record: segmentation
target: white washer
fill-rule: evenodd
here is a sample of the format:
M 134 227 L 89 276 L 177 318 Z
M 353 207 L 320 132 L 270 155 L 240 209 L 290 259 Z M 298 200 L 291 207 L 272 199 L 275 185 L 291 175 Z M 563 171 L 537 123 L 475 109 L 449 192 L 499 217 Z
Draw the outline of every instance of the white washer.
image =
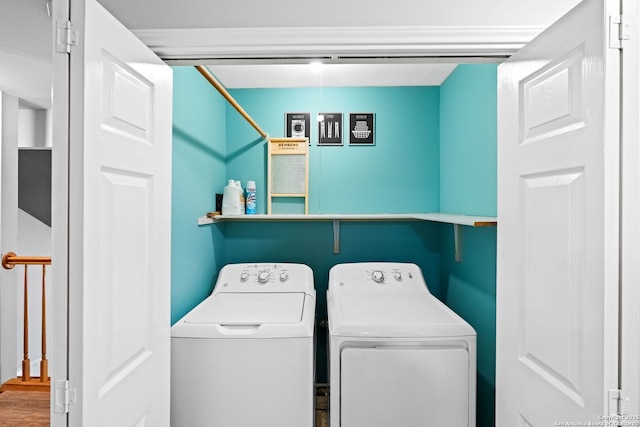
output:
M 248 426 L 311 427 L 314 423 L 314 337 L 315 293 L 312 270 L 306 265 L 281 263 L 277 264 L 229 264 L 221 270 L 212 294 L 174 325 L 171 332 L 171 425 L 177 427 L 223 426 Z
M 330 370 L 330 426 L 337 427 L 439 426 L 456 427 L 475 427 L 476 391 L 476 333 L 472 327 L 430 293 L 419 267 L 409 263 L 355 263 L 335 265 L 330 271 L 327 296 L 329 332 Z

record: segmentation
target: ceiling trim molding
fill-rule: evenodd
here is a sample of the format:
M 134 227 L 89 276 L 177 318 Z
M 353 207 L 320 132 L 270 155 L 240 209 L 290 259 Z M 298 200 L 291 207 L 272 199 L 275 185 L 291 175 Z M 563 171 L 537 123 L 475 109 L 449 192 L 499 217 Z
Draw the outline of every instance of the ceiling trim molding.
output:
M 159 56 L 165 60 L 267 58 L 299 58 L 320 57 L 333 58 L 356 57 L 436 57 L 509 56 L 541 32 L 544 28 L 527 26 L 511 27 L 310 27 L 243 28 L 132 30 L 136 35 Z

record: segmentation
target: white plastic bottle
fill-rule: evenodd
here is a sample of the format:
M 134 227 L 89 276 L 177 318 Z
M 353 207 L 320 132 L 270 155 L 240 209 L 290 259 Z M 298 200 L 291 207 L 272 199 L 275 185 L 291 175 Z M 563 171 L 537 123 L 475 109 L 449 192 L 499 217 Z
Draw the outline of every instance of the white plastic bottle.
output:
M 255 181 L 247 181 L 246 192 L 246 214 L 256 214 L 256 186 Z
M 225 187 L 223 191 L 222 212 L 223 215 L 240 215 L 244 213 L 244 199 L 242 189 L 240 183 L 230 179 Z
M 244 216 L 246 207 L 245 200 L 245 194 L 241 184 L 241 181 L 235 181 L 236 186 L 237 184 L 239 195 L 239 202 L 240 210 L 239 214 Z

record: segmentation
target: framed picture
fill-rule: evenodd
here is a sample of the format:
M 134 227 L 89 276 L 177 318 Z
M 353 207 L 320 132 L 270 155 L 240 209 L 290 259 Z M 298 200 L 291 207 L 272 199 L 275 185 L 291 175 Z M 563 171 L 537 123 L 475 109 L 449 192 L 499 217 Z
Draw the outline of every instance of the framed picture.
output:
M 349 117 L 349 145 L 375 145 L 375 113 L 350 113 Z
M 318 113 L 323 119 L 318 121 L 318 145 L 332 145 L 336 146 L 343 145 L 342 140 L 342 132 L 343 128 L 342 117 L 343 117 L 342 113 Z
M 310 134 L 311 130 L 310 125 L 310 113 L 285 113 L 285 133 L 286 137 L 299 138 L 306 138 L 310 140 Z

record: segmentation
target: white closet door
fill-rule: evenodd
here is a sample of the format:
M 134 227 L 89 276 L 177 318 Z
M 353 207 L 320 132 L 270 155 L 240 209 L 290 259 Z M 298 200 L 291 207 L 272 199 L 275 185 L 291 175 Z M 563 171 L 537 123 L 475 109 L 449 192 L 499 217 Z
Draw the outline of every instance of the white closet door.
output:
M 619 182 L 620 136 L 620 50 L 609 48 L 609 16 L 619 13 L 618 1 L 586 0 L 499 67 L 498 92 L 498 229 L 496 421 L 498 427 L 529 426 L 548 426 L 565 422 L 597 422 L 608 413 L 608 390 L 616 388 L 618 383 Z
M 94 0 L 70 0 L 70 19 L 77 32 L 77 45 L 70 46 L 69 109 L 69 140 L 68 149 L 68 236 L 61 235 L 54 222 L 54 239 L 59 238 L 54 249 L 54 262 L 64 262 L 68 255 L 68 272 L 58 284 L 68 283 L 69 306 L 68 369 L 70 387 L 76 390 L 76 402 L 69 407 L 69 424 L 75 426 L 168 426 L 170 401 L 170 215 L 171 173 L 172 70 Z M 59 242 L 67 240 L 67 254 Z M 55 157 L 58 168 L 64 159 Z M 65 78 L 57 75 L 54 84 Z

